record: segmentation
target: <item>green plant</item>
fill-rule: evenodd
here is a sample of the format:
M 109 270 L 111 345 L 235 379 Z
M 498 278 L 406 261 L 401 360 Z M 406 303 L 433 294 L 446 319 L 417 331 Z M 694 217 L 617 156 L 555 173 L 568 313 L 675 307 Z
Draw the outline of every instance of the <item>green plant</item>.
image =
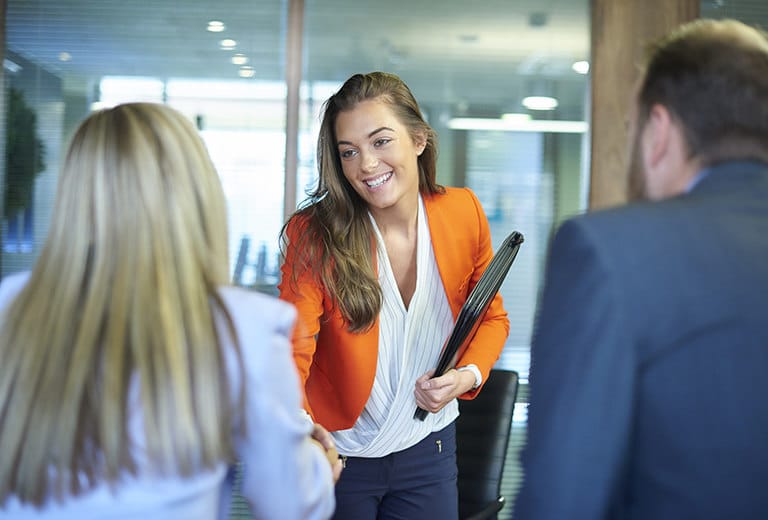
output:
M 45 169 L 44 154 L 44 146 L 37 134 L 37 118 L 36 114 L 25 101 L 23 92 L 15 88 L 11 87 L 9 91 L 6 127 L 6 158 L 5 181 L 4 218 L 8 218 L 15 215 L 29 206 L 32 200 L 34 182 L 37 175 Z

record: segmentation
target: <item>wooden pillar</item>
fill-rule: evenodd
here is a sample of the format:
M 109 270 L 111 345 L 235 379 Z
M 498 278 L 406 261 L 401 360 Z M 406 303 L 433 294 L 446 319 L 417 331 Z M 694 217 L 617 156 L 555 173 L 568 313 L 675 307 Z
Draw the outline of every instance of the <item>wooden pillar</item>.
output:
M 592 0 L 591 25 L 591 163 L 589 201 L 589 209 L 597 209 L 624 203 L 627 172 L 626 154 L 628 143 L 628 116 L 646 47 L 651 42 L 681 24 L 699 17 L 700 0 Z

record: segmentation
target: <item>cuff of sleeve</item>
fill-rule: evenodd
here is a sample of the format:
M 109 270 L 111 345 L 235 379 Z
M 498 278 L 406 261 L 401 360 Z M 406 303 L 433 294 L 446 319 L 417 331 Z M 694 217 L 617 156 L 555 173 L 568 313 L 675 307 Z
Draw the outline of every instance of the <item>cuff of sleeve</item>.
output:
M 307 411 L 303 409 L 299 409 L 299 414 L 302 420 L 313 428 L 314 428 L 314 421 Z
M 471 390 L 477 389 L 482 383 L 482 375 L 478 367 L 474 364 L 468 364 L 468 365 L 457 368 L 457 371 L 469 371 L 473 373 L 475 377 L 475 383 Z

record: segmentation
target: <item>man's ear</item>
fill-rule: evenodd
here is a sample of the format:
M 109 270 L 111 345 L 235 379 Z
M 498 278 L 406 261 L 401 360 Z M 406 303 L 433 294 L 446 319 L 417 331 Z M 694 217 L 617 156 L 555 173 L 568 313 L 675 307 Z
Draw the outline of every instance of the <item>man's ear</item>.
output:
M 670 152 L 672 143 L 670 141 L 673 131 L 673 122 L 671 114 L 667 108 L 660 104 L 656 104 L 651 107 L 650 112 L 643 130 L 643 134 L 642 138 L 644 159 L 645 163 L 648 168 L 653 168 L 657 166 L 666 159 Z
M 698 161 L 689 157 L 684 128 L 678 118 L 673 115 L 668 108 L 660 104 L 652 106 L 642 134 L 642 149 L 647 193 L 651 199 L 655 200 L 672 196 L 682 193 L 686 190 L 691 180 L 700 169 L 700 165 Z

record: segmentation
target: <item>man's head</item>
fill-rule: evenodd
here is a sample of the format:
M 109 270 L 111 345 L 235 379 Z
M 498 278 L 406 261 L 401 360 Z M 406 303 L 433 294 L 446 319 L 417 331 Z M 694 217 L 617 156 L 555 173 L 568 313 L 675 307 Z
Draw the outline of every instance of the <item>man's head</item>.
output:
M 768 39 L 759 31 L 734 20 L 699 20 L 681 26 L 651 47 L 644 76 L 638 90 L 634 121 L 634 136 L 630 164 L 630 198 L 661 199 L 681 193 L 700 168 L 723 161 L 737 159 L 750 159 L 768 162 Z

